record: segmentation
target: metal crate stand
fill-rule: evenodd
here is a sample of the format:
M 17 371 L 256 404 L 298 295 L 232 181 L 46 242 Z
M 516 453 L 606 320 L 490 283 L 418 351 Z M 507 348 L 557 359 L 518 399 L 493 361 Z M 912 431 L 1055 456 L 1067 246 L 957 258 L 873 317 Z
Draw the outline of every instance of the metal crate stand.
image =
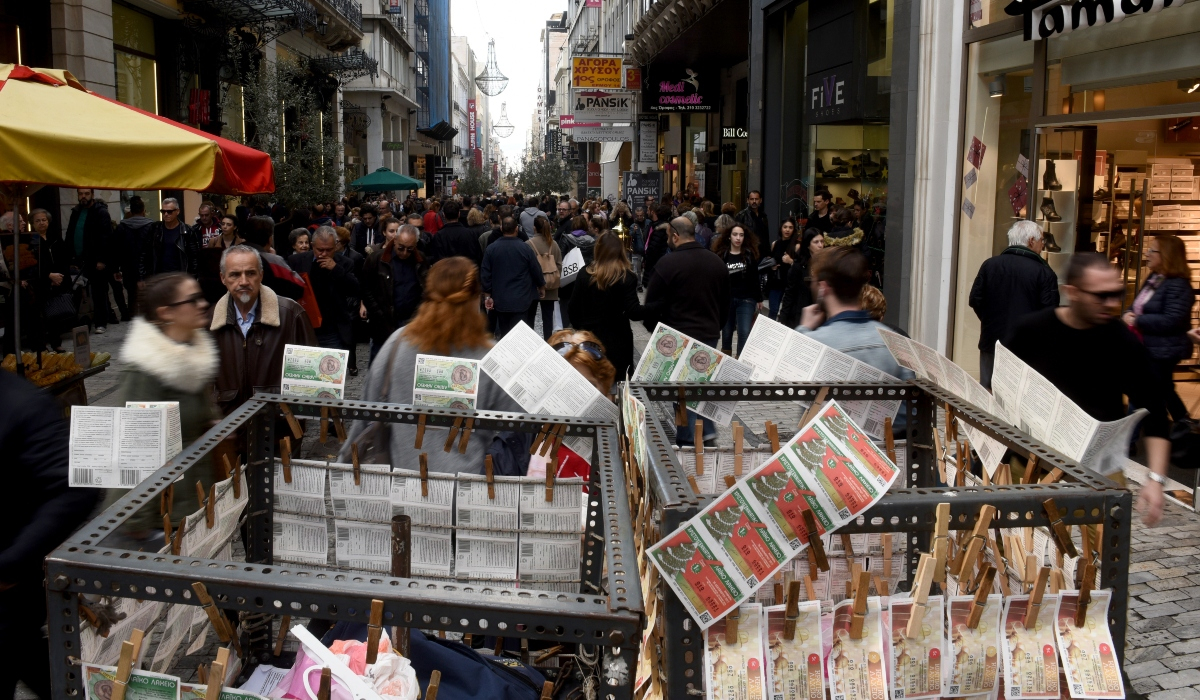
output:
M 951 530 L 972 530 L 983 505 L 990 504 L 998 509 L 992 526 L 1005 528 L 1049 526 L 1042 503 L 1053 497 L 1067 525 L 1104 524 L 1099 567 L 1102 588 L 1113 588 L 1109 621 L 1119 660 L 1123 660 L 1128 611 L 1126 595 L 1130 558 L 1130 531 L 1133 514 L 1131 493 L 1005 423 L 1000 422 L 927 381 L 915 380 L 884 383 L 631 383 L 630 392 L 646 405 L 648 463 L 644 490 L 652 505 L 651 542 L 669 534 L 707 505 L 711 497 L 694 494 L 652 404 L 656 402 L 700 401 L 813 402 L 821 389 L 828 389 L 827 398 L 840 401 L 901 400 L 907 423 L 907 488 L 893 488 L 864 516 L 838 530 L 838 534 L 900 532 L 906 535 L 907 586 L 911 586 L 920 552 L 929 550 L 938 503 L 951 503 Z M 949 405 L 958 416 L 1025 458 L 1036 454 L 1045 470 L 1057 468 L 1064 474 L 1059 483 L 953 488 L 940 487 L 933 439 L 938 405 Z M 656 650 L 665 685 L 672 697 L 704 694 L 703 636 L 673 592 L 661 581 L 655 594 L 666 604 L 660 616 L 662 646 Z
M 191 584 L 202 581 L 220 609 L 367 623 L 373 598 L 384 601 L 383 625 L 589 645 L 602 649 L 600 695 L 607 700 L 629 700 L 643 622 L 643 606 L 632 554 L 632 529 L 625 481 L 621 472 L 616 426 L 578 419 L 491 412 L 454 411 L 388 404 L 297 398 L 259 393 L 60 546 L 47 558 L 50 657 L 56 698 L 81 698 L 79 592 L 179 604 L 199 605 Z M 272 431 L 285 402 L 297 416 L 320 417 L 323 409 L 347 420 L 371 420 L 416 424 L 423 414 L 428 426 L 451 427 L 457 419 L 474 419 L 474 428 L 535 433 L 547 422 L 567 426 L 566 436 L 594 437 L 584 546 L 580 566 L 581 594 L 514 589 L 488 589 L 456 583 L 272 564 L 273 476 L 276 442 Z M 162 490 L 193 467 L 221 441 L 244 430 L 249 503 L 246 510 L 247 562 L 230 562 L 130 551 L 106 546 L 104 540 L 141 507 L 156 504 Z

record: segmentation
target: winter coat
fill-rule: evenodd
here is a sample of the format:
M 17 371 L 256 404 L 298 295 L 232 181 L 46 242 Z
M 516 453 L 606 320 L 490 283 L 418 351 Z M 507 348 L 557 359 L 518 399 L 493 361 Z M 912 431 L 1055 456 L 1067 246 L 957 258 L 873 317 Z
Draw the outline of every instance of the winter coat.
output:
M 371 254 L 365 263 L 360 281 L 362 300 L 368 311 L 368 321 L 371 337 L 378 346 L 382 345 L 399 325 L 411 319 L 411 313 L 400 319 L 396 316 L 392 260 L 393 252 L 390 247 L 386 247 Z M 409 254 L 415 256 L 418 291 L 422 290 L 429 266 L 418 250 Z M 420 302 L 418 294 L 418 300 L 412 311 L 414 313 Z
M 1194 301 L 1194 290 L 1186 278 L 1173 277 L 1162 279 L 1153 295 L 1144 305 L 1141 314 L 1136 317 L 1135 325 L 1151 357 L 1156 360 L 1181 360 L 1191 356 L 1192 344 L 1186 334 L 1191 326 L 1192 309 Z M 1143 288 L 1151 283 L 1148 279 Z
M 544 278 L 533 250 L 515 236 L 506 236 L 488 246 L 481 268 L 480 280 L 483 291 L 492 297 L 495 311 L 502 313 L 524 312 L 539 298 L 538 289 L 544 287 Z
M 568 313 L 573 329 L 591 331 L 601 342 L 606 350 L 608 358 L 616 370 L 617 381 L 623 380 L 633 363 L 633 337 L 630 321 L 642 320 L 645 312 L 637 296 L 638 279 L 632 272 L 626 272 L 623 279 L 601 291 L 588 271 L 584 268 L 571 286 L 574 288 L 569 305 Z
M 97 263 L 102 263 L 110 269 L 115 262 L 110 241 L 113 232 L 108 207 L 104 202 L 93 200 L 93 204 L 87 209 L 87 217 L 84 223 L 82 254 L 75 249 L 74 234 L 78 220 L 82 210 L 78 205 L 72 209 L 67 226 L 63 232 L 63 238 L 73 259 L 78 262 L 86 275 L 91 273 Z
M 179 343 L 169 338 L 155 325 L 137 316 L 122 346 L 120 356 L 126 366 L 121 375 L 118 390 L 119 406 L 129 402 L 178 402 L 182 445 L 187 446 L 198 440 L 218 418 L 213 402 L 212 384 L 217 372 L 219 360 L 216 344 L 207 330 L 195 331 L 192 343 Z M 188 472 L 187 488 L 176 489 L 171 519 L 176 520 L 197 510 L 200 506 L 192 481 L 199 479 L 207 492 L 213 481 L 213 472 L 210 460 L 206 457 Z M 145 530 L 161 527 L 161 517 L 156 509 L 141 509 L 126 524 L 131 530 Z M 125 494 L 125 489 L 110 489 L 106 500 L 110 503 Z
M 457 222 L 444 225 L 433 238 L 429 258 L 430 266 L 445 258 L 457 256 L 465 257 L 471 260 L 478 266 L 482 263 L 483 254 L 476 231 Z
M 646 243 L 644 266 L 644 283 L 648 284 L 655 267 L 658 263 L 669 251 L 668 243 L 669 237 L 669 223 L 663 222 L 655 225 L 650 231 Z
M 155 222 L 142 215 L 136 215 L 122 220 L 117 226 L 112 237 L 114 264 L 119 265 L 119 270 L 123 275 L 125 284 L 139 281 L 140 263 L 144 248 L 150 242 L 150 233 Z
M 1023 246 L 1010 246 L 999 254 L 985 261 L 978 272 L 969 296 L 969 304 L 982 323 L 978 348 L 986 352 L 994 352 L 996 341 L 1006 342 L 1018 319 L 1045 308 L 1056 307 L 1059 303 L 1058 279 L 1055 273 L 1037 253 Z
M 368 256 L 367 248 L 371 247 L 373 251 L 378 250 L 384 240 L 384 234 L 378 221 L 373 228 L 367 227 L 365 223 L 360 221 L 353 228 L 351 239 L 351 247 L 363 255 Z
M 245 337 L 237 323 L 237 308 L 228 293 L 214 305 L 213 319 L 210 328 L 220 353 L 220 370 L 216 379 L 216 392 L 218 404 L 225 415 L 246 401 L 258 389 L 278 392 L 281 382 L 283 352 L 286 344 L 315 346 L 316 337 L 305 311 L 294 301 L 279 296 L 267 286 L 262 286 L 254 320 Z
M 748 207 L 736 214 L 735 219 L 741 225 L 754 232 L 759 244 L 758 258 L 765 257 L 770 254 L 771 242 L 771 235 L 767 218 L 761 208 L 756 212 Z
M 337 332 L 343 348 L 353 348 L 352 329 L 352 319 L 346 299 L 359 297 L 359 281 L 354 273 L 352 260 L 341 254 L 333 254 L 334 267 L 327 270 L 316 263 L 315 252 L 311 251 L 293 254 L 289 260 L 290 267 L 301 275 L 307 274 L 322 317 L 321 332 Z
M 520 226 L 527 236 L 531 237 L 535 235 L 534 219 L 538 217 L 546 217 L 546 214 L 536 207 L 528 207 L 521 211 L 519 218 Z
M 651 332 L 659 321 L 702 342 L 712 344 L 718 339 L 729 312 L 729 275 L 725 264 L 720 257 L 693 241 L 679 244 L 672 253 L 661 260 L 650 275 L 646 289 L 644 326 Z
M 797 259 L 789 268 L 777 321 L 790 328 L 795 328 L 800 324 L 802 311 L 806 307 L 814 303 L 813 295 L 811 290 L 810 257 L 806 256 L 801 259 Z
M 146 279 L 162 272 L 161 266 L 164 232 L 162 222 L 154 222 L 149 231 L 149 238 L 142 250 L 140 273 L 140 279 Z M 199 237 L 195 230 L 180 221 L 180 232 L 176 243 L 181 265 L 181 269 L 194 277 L 198 276 L 201 246 Z
M 590 265 L 593 259 L 596 240 L 590 233 L 582 230 L 575 230 L 565 237 L 560 245 L 564 258 L 573 248 L 579 248 L 585 265 Z

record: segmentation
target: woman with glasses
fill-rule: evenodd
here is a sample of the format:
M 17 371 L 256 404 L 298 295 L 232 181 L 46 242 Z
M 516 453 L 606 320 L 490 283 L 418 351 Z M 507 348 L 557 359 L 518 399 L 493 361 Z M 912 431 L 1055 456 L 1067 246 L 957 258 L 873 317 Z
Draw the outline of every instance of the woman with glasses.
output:
M 1151 357 L 1153 370 L 1162 383 L 1166 406 L 1171 418 L 1176 421 L 1190 419 L 1187 409 L 1175 390 L 1173 375 L 1177 364 L 1192 355 L 1192 345 L 1187 336 L 1191 323 L 1194 295 L 1185 247 L 1181 239 L 1172 235 L 1156 235 L 1146 243 L 1146 260 L 1150 273 L 1136 296 L 1132 305 L 1123 315 L 1123 319 L 1135 334 L 1140 336 Z
M 219 356 L 215 343 L 206 329 L 209 324 L 208 306 L 197 280 L 183 272 L 170 272 L 148 278 L 140 294 L 139 313 L 125 339 L 119 356 L 125 364 L 118 384 L 118 406 L 130 402 L 178 402 L 182 444 L 187 445 L 199 439 L 218 417 L 212 398 L 212 385 L 218 369 Z M 158 508 L 144 508 L 127 522 L 128 534 L 141 542 L 162 528 Z M 199 506 L 194 488 L 190 483 L 187 488 L 176 489 L 173 513 L 182 515 L 195 511 Z M 204 465 L 193 471 L 207 491 L 213 481 L 210 467 Z M 124 494 L 123 490 L 109 493 L 109 502 Z
M 625 254 L 623 243 L 616 234 L 609 232 L 600 236 L 595 245 L 593 262 L 582 270 L 575 281 L 569 307 L 569 318 L 574 329 L 591 331 L 608 351 L 608 357 L 615 369 L 616 376 L 623 379 L 633 363 L 633 336 L 630 322 L 644 319 L 644 310 L 637 296 L 637 279 Z
M 615 367 L 606 355 L 605 347 L 594 334 L 586 330 L 562 329 L 551 336 L 548 341 L 552 348 L 561 356 L 592 385 L 605 396 L 611 396 L 613 384 L 617 375 Z

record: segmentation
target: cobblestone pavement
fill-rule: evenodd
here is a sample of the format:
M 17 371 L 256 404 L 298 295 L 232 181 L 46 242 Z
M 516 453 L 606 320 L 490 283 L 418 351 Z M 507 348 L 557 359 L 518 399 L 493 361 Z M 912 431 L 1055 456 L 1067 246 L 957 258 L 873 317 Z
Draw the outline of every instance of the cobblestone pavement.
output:
M 1128 593 L 1130 609 L 1125 664 L 1132 692 L 1152 700 L 1200 700 L 1200 517 L 1181 505 L 1168 500 L 1163 520 L 1156 528 L 1134 527 L 1132 537 L 1132 563 Z M 122 366 L 118 351 L 130 324 L 110 325 L 105 335 L 92 337 L 93 350 L 113 353 L 112 365 L 106 372 L 86 380 L 89 400 L 97 405 L 116 405 L 116 387 Z M 752 432 L 763 435 L 763 420 L 775 420 L 785 435 L 793 429 L 800 414 L 796 405 L 766 407 L 744 404 L 737 416 Z M 358 345 L 360 375 L 349 379 L 348 396 L 359 397 L 367 371 L 368 346 Z M 633 325 L 636 357 L 640 355 L 650 335 L 638 322 Z M 317 454 L 323 448 L 308 440 L 311 454 Z M 23 688 L 18 700 L 34 697 Z M 195 666 L 188 656 L 179 667 Z M 316 421 L 309 421 L 309 432 L 315 435 Z M 722 434 L 723 441 L 728 441 L 727 428 Z

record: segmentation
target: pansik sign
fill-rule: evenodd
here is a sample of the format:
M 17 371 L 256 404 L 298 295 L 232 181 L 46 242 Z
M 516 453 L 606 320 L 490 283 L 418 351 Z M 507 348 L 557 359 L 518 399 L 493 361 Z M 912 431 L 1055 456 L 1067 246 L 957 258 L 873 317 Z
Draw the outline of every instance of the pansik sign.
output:
M 592 126 L 582 127 L 577 123 L 571 133 L 572 140 L 577 143 L 596 142 L 632 142 L 634 138 L 634 126 Z
M 662 173 L 658 171 L 644 173 L 633 171 L 622 172 L 622 182 L 624 198 L 632 210 L 645 205 L 647 197 L 653 197 L 657 200 L 661 198 L 662 184 Z
M 643 103 L 645 111 L 664 112 L 716 111 L 719 105 L 718 78 L 716 73 L 688 67 L 680 68 L 671 68 L 651 68 L 649 76 L 643 89 Z
M 622 88 L 623 70 L 622 58 L 582 57 L 572 57 L 572 86 L 579 88 L 601 88 L 618 89 Z
M 1065 34 L 1077 30 L 1121 21 L 1127 17 L 1155 13 L 1164 9 L 1182 6 L 1186 0 L 1076 0 L 1072 2 L 1065 0 L 1014 0 L 1005 9 L 1006 13 L 1013 16 L 1023 16 L 1024 40 L 1039 40 Z
M 592 90 L 575 90 L 573 96 L 573 119 L 583 122 L 629 122 L 633 120 L 634 110 L 634 92 L 608 92 Z

